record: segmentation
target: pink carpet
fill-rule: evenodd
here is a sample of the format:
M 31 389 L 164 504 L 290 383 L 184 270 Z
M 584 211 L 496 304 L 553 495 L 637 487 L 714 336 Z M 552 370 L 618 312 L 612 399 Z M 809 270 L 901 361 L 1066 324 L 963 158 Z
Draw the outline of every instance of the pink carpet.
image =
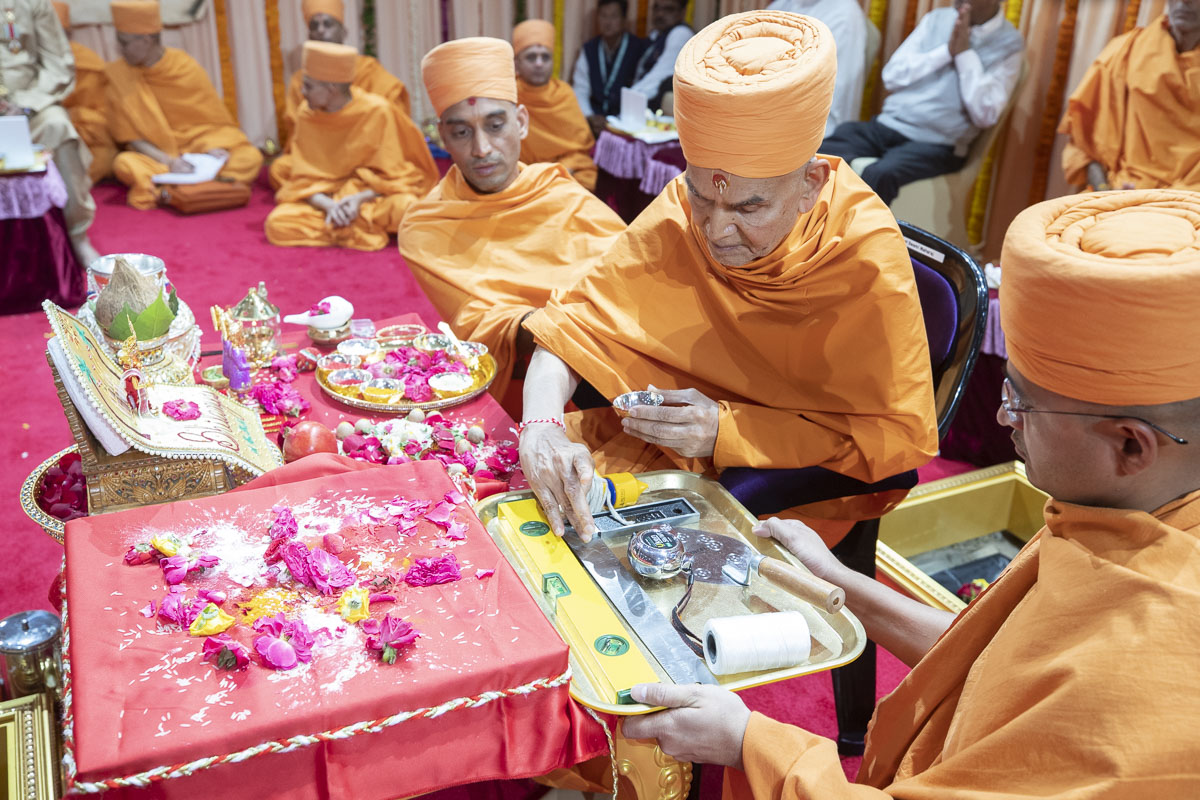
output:
M 101 253 L 142 252 L 163 256 L 180 297 L 189 304 L 206 332 L 205 347 L 215 343 L 207 318 L 211 304 L 232 305 L 260 280 L 266 280 L 272 300 L 286 313 L 301 311 L 323 296 L 340 293 L 356 304 L 356 317 L 378 318 L 414 311 L 430 323 L 437 320 L 436 312 L 421 292 L 394 246 L 375 253 L 305 248 L 278 248 L 268 245 L 261 226 L 273 203 L 270 192 L 260 184 L 247 208 L 195 217 L 183 217 L 167 211 L 137 211 L 124 206 L 124 188 L 106 183 L 93 191 L 99 208 L 91 237 Z M 63 549 L 25 516 L 17 500 L 22 480 L 41 460 L 72 442 L 43 354 L 49 327 L 42 313 L 0 317 L 0 340 L 6 347 L 5 413 L 0 424 L 0 527 L 7 532 L 9 551 L 0 565 L 0 618 L 24 609 L 49 608 L 47 589 L 60 567 Z M 752 708 L 829 737 L 837 732 L 829 676 L 820 674 L 755 689 L 742 694 Z M 517 798 L 528 794 L 525 783 L 482 786 L 452 792 L 456 798 Z M 888 653 L 879 652 L 879 694 L 889 693 L 908 671 Z M 720 770 L 710 768 L 703 773 L 702 798 L 719 796 Z M 963 470 L 953 463 L 935 465 L 921 474 L 926 480 Z M 848 776 L 856 773 L 859 759 L 842 760 Z

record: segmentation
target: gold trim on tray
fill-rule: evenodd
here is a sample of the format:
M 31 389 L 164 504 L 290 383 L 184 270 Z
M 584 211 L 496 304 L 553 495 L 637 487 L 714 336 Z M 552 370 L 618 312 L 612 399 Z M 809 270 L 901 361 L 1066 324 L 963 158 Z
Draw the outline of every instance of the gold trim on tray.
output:
M 0 782 L 6 790 L 5 796 L 11 800 L 51 800 L 60 796 L 59 789 L 61 779 L 58 767 L 55 726 L 48 697 L 44 694 L 36 694 L 0 703 L 0 739 L 4 760 L 0 767 Z
M 62 457 L 78 449 L 77 445 L 72 445 L 52 455 L 36 467 L 25 479 L 20 490 L 20 503 L 25 513 L 49 535 L 60 544 L 64 543 L 65 523 L 43 511 L 38 504 L 36 498 L 45 473 L 48 469 L 57 464 Z
M 463 392 L 424 402 L 415 402 L 404 400 L 390 403 L 365 400 L 345 394 L 327 383 L 328 373 L 318 368 L 316 375 L 316 383 L 324 393 L 339 402 L 354 408 L 385 414 L 402 414 L 414 409 L 433 410 L 446 408 L 465 403 L 483 394 L 490 386 L 497 374 L 497 365 L 493 356 L 488 352 L 478 358 L 478 366 L 472 373 L 476 380 Z

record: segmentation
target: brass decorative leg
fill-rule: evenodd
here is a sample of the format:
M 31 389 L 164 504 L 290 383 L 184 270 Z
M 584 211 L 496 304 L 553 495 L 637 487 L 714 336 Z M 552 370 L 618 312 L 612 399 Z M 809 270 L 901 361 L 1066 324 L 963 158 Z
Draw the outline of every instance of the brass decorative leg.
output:
M 620 797 L 630 800 L 685 800 L 689 794 L 692 778 L 692 763 L 680 762 L 664 753 L 656 743 L 636 740 L 630 740 L 619 735 L 614 738 L 620 784 Z

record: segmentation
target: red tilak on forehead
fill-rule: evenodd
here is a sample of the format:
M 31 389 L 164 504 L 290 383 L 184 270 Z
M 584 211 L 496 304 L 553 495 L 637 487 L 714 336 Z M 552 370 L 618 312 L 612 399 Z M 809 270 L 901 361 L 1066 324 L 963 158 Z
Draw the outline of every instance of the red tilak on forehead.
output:
M 712 176 L 712 182 L 714 186 L 721 195 L 728 188 L 728 178 L 719 172 L 714 172 Z
M 476 98 L 474 97 L 469 97 L 467 101 L 470 106 L 474 106 L 476 103 Z

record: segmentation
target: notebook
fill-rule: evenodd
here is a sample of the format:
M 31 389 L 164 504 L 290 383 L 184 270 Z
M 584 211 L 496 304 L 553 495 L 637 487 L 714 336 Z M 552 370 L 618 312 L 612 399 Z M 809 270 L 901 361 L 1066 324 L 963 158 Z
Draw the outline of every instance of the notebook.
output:
M 22 115 L 0 116 L 0 160 L 5 171 L 31 169 L 35 164 L 34 152 L 28 119 Z

